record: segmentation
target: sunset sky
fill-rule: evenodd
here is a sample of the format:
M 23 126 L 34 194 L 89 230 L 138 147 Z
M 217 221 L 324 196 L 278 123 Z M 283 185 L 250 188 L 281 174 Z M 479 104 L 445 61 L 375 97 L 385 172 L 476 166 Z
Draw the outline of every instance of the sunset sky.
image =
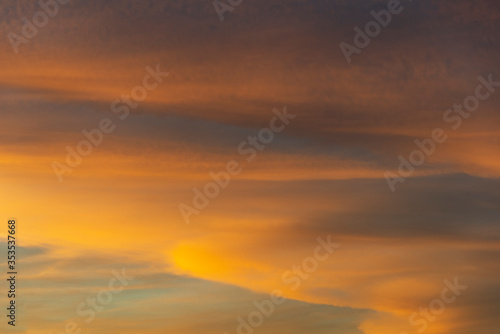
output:
M 401 11 L 348 63 L 339 44 L 354 44 L 355 28 L 374 20 L 372 13 L 388 9 L 388 1 L 358 0 L 244 0 L 224 13 L 222 22 L 212 1 L 176 0 L 72 0 L 59 6 L 57 13 L 32 37 L 14 47 L 8 33 L 23 37 L 23 16 L 33 23 L 33 15 L 42 10 L 37 0 L 0 0 L 0 118 L 0 212 L 4 223 L 0 233 L 1 274 L 6 276 L 7 220 L 16 218 L 19 261 L 17 327 L 8 326 L 3 310 L 0 333 L 62 334 L 68 322 L 74 322 L 82 334 L 179 334 L 333 334 L 497 334 L 500 327 L 500 113 L 500 2 L 492 0 L 401 0 Z M 240 162 L 241 172 L 231 177 L 230 183 L 187 223 L 178 205 L 193 205 L 193 188 L 201 189 L 232 160 Z M 67 145 L 76 151 L 78 143 L 86 138 L 81 131 L 97 129 L 103 119 L 110 119 L 114 127 L 79 165 L 57 177 L 53 162 L 67 165 Z M 434 129 L 442 129 L 447 139 L 391 191 L 386 175 L 399 175 L 400 155 L 407 161 L 419 142 L 431 138 Z M 76 311 L 79 305 L 108 287 L 108 282 L 122 269 L 134 279 L 89 321 Z M 340 246 L 293 290 L 283 277 L 295 266 L 314 255 L 319 240 L 329 238 Z M 269 126 L 273 118 L 285 111 L 294 116 L 250 162 L 239 151 L 240 144 Z M 441 297 L 445 284 L 455 280 L 468 287 L 434 319 L 412 324 L 409 318 Z M 245 319 L 278 288 L 286 299 L 258 328 L 238 332 L 238 317 Z M 124 117 L 112 105 L 144 84 L 144 77 L 156 70 L 166 73 L 139 103 Z M 444 118 L 460 114 L 449 110 L 479 90 L 485 97 L 475 111 L 451 123 Z M 0 308 L 5 310 L 7 285 L 2 278 Z

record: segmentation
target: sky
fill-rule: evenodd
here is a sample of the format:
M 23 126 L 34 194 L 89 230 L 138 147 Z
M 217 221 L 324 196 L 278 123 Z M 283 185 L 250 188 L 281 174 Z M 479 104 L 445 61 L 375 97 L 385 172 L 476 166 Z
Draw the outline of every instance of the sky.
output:
M 500 254 L 500 116 L 497 109 L 500 101 L 500 3 L 493 1 L 438 0 L 393 2 L 365 0 L 326 0 L 210 1 L 72 0 L 47 7 L 50 15 L 36 15 L 43 9 L 38 1 L 0 0 L 0 118 L 0 209 L 3 221 L 17 220 L 18 271 L 17 325 L 9 326 L 2 313 L 2 331 L 31 334 L 92 333 L 323 334 L 451 334 L 498 333 Z M 67 160 L 68 148 L 77 152 L 79 143 L 88 139 L 82 132 L 98 129 L 103 136 L 87 156 Z M 212 174 L 230 175 L 230 181 L 212 197 L 203 195 L 207 184 L 214 183 Z M 373 13 L 391 13 L 389 22 L 368 37 L 365 24 L 375 20 Z M 258 326 L 249 325 L 258 303 L 273 308 Z M 112 299 L 83 315 L 81 304 L 104 294 Z M 0 265 L 6 269 L 7 227 L 0 230 Z M 116 275 L 130 277 L 119 291 L 109 292 L 110 281 L 121 282 Z M 281 127 L 251 150 L 250 138 L 266 137 L 275 124 Z M 328 240 L 337 246 L 332 253 L 321 247 L 321 261 L 316 250 Z M 282 304 L 271 301 L 272 292 L 282 291 Z M 228 163 L 237 161 L 239 172 L 228 174 Z M 48 21 L 32 31 L 34 17 Z M 361 48 L 362 39 L 355 28 L 371 40 Z M 345 44 L 356 50 L 346 57 Z M 2 291 L 1 308 L 9 303 Z M 451 285 L 463 287 L 453 296 Z M 311 258 L 316 265 L 304 273 Z M 197 190 L 206 199 L 196 202 Z

